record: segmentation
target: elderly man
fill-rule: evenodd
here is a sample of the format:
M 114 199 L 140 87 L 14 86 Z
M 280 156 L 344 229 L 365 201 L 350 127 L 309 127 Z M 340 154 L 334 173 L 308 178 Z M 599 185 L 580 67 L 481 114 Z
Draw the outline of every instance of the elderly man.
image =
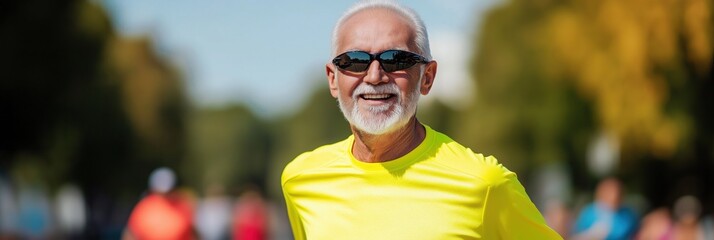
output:
M 353 135 L 342 141 L 301 154 L 284 169 L 281 182 L 295 239 L 562 239 L 547 226 L 514 174 L 499 164 L 495 158 L 476 154 L 442 134 L 419 122 L 415 116 L 419 96 L 428 94 L 434 82 L 438 64 L 431 59 L 426 30 L 421 20 L 412 10 L 391 1 L 361 1 L 348 10 L 336 24 L 333 34 L 333 58 L 325 67 L 331 94 L 338 100 L 339 106 L 351 126 Z

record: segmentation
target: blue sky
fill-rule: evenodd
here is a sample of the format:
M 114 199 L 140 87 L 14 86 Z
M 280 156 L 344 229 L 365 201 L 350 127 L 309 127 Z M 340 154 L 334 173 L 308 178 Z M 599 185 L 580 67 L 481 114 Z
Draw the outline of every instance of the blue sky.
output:
M 330 36 L 334 22 L 354 1 L 299 1 L 217 0 L 208 1 L 180 0 L 99 0 L 107 9 L 118 31 L 125 36 L 150 36 L 159 49 L 161 54 L 180 66 L 186 75 L 189 94 L 193 102 L 200 106 L 213 106 L 236 102 L 248 104 L 257 114 L 268 117 L 289 113 L 300 106 L 319 84 L 325 84 L 324 65 L 330 58 Z M 426 98 L 426 102 L 438 99 L 457 107 L 475 94 L 469 91 L 473 86 L 465 64 L 468 59 L 475 28 L 485 12 L 495 4 L 495 0 L 476 1 L 470 0 L 426 0 L 422 1 L 401 1 L 421 14 L 429 32 L 433 57 L 440 63 L 433 92 Z M 276 56 L 292 55 L 298 61 L 285 63 L 276 61 Z

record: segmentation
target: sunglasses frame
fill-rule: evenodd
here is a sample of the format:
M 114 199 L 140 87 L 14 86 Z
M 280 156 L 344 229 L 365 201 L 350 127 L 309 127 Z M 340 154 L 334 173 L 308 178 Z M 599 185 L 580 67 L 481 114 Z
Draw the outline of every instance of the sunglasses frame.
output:
M 423 63 L 425 64 L 430 62 L 427 58 L 415 53 L 407 51 L 395 49 L 391 49 L 380 52 L 376 54 L 372 54 L 368 52 L 359 50 L 352 51 L 348 51 L 340 54 L 332 60 L 332 63 L 339 69 L 346 71 L 358 73 L 364 72 L 368 70 L 370 65 L 374 60 L 378 61 L 383 71 L 388 72 L 393 72 L 402 70 L 407 69 L 412 67 L 418 63 Z M 414 63 L 404 68 L 395 69 L 390 71 L 385 68 L 385 63 L 386 60 L 381 58 L 382 54 L 388 53 L 389 52 L 398 52 L 395 54 L 407 54 L 409 55 L 407 59 L 411 59 Z M 339 64 L 343 57 L 345 57 L 351 53 L 356 53 L 365 54 L 369 56 L 369 60 L 366 65 L 365 69 L 358 71 L 350 70 L 346 68 L 341 67 Z M 391 65 L 395 65 L 398 63 L 394 63 Z M 391 63 L 386 63 L 387 64 Z

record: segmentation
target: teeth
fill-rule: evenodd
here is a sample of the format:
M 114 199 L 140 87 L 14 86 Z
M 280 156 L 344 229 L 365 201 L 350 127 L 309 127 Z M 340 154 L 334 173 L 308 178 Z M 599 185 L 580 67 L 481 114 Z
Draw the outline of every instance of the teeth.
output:
M 373 99 L 385 99 L 391 96 L 389 95 L 391 94 L 366 94 L 362 96 L 364 97 L 362 98 L 370 100 Z

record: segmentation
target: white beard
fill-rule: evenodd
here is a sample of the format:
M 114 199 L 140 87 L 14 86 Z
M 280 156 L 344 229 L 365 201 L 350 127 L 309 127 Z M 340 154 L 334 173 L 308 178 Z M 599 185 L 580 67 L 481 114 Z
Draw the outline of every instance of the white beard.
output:
M 373 85 L 362 83 L 355 90 L 352 96 L 352 106 L 348 106 L 339 94 L 338 97 L 338 102 L 341 111 L 350 124 L 359 130 L 372 135 L 378 135 L 390 133 L 403 127 L 407 124 L 410 118 L 415 114 L 420 93 L 419 84 L 406 96 L 402 95 L 397 85 L 393 83 L 378 85 Z M 360 95 L 367 93 L 385 93 L 394 94 L 397 98 L 396 104 L 387 104 L 376 106 L 367 106 L 366 112 L 362 112 L 357 104 Z M 420 77 L 419 82 L 422 82 Z

